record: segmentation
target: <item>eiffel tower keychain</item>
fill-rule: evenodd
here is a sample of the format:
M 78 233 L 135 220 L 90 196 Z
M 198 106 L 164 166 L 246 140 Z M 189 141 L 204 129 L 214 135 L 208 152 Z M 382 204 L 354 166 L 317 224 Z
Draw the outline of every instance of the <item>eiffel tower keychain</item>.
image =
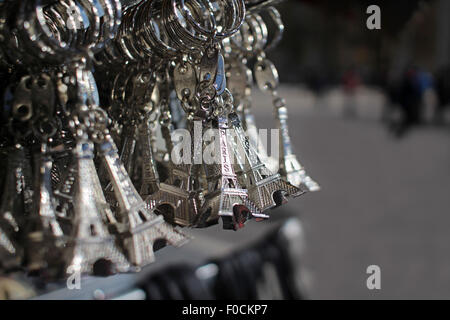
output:
M 272 96 L 277 127 L 280 131 L 279 152 L 279 173 L 289 182 L 293 185 L 298 187 L 305 186 L 308 191 L 316 191 L 320 190 L 320 186 L 306 174 L 304 167 L 300 164 L 292 150 L 292 145 L 290 139 L 287 122 L 288 118 L 286 104 L 285 100 L 278 96 L 277 90 L 279 81 L 278 73 L 272 62 L 267 59 L 263 53 L 260 53 L 254 67 L 254 73 L 258 87 L 263 92 L 269 92 Z
M 261 219 L 269 217 L 259 211 L 248 197 L 248 191 L 240 186 L 232 164 L 230 145 L 228 139 L 228 116 L 233 109 L 233 103 L 232 99 L 223 100 L 222 94 L 226 91 L 226 82 L 223 57 L 218 48 L 210 47 L 206 51 L 202 59 L 200 70 L 200 81 L 197 89 L 197 93 L 200 99 L 200 107 L 206 116 L 205 121 L 218 131 L 218 138 L 219 158 L 218 163 L 209 164 L 205 163 L 204 167 L 208 188 L 205 198 L 205 203 L 202 209 L 202 220 L 207 224 L 216 221 L 218 217 L 222 217 L 224 229 L 237 229 L 242 228 L 244 224 L 248 219 L 255 218 Z
M 278 74 L 274 65 L 264 54 L 281 40 L 284 26 L 272 0 L 255 1 L 239 0 L 195 0 L 127 1 L 124 7 L 120 0 L 78 0 L 56 1 L 0 1 L 0 73 L 6 82 L 0 115 L 0 274 L 20 270 L 47 280 L 66 277 L 75 272 L 105 276 L 120 272 L 137 272 L 158 258 L 155 252 L 168 244 L 178 248 L 190 239 L 188 228 L 205 228 L 221 222 L 225 230 L 240 230 L 251 220 L 261 221 L 269 218 L 268 210 L 284 204 L 289 199 L 319 189 L 319 185 L 309 177 L 293 152 L 289 135 L 286 103 L 278 94 Z M 261 91 L 272 95 L 277 128 L 280 132 L 278 143 L 279 159 L 270 158 L 258 132 L 254 114 L 259 108 L 252 104 L 253 77 Z M 181 133 L 190 139 L 178 139 Z

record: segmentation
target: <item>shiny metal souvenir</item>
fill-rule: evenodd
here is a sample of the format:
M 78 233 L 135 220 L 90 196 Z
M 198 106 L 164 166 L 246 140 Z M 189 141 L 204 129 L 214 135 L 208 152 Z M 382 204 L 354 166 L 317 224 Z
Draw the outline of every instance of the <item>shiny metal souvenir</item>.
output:
M 75 272 L 105 276 L 119 272 L 137 271 L 157 259 L 156 251 L 166 245 L 181 246 L 191 238 L 182 227 L 204 228 L 222 221 L 224 229 L 239 230 L 250 220 L 268 219 L 267 210 L 285 203 L 288 199 L 320 188 L 306 173 L 293 153 L 289 137 L 285 102 L 277 96 L 278 77 L 276 69 L 264 54 L 280 41 L 284 28 L 278 11 L 272 6 L 279 1 L 221 0 L 164 0 L 160 1 L 78 0 L 45 1 L 41 0 L 0 1 L 0 72 L 9 80 L 2 99 L 0 135 L 0 273 L 20 269 L 46 279 L 66 277 Z M 276 125 L 280 131 L 279 159 L 270 158 L 258 134 L 253 112 L 258 112 L 258 106 L 251 106 L 253 76 L 260 90 L 273 94 Z M 204 141 L 209 132 L 213 132 L 213 142 Z
M 93 273 L 97 275 L 107 275 L 115 273 L 116 271 L 125 272 L 129 270 L 129 263 L 123 254 L 116 245 L 114 237 L 109 233 L 107 227 L 102 221 L 107 217 L 112 215 L 109 207 L 105 200 L 99 196 L 103 193 L 100 189 L 100 184 L 93 161 L 93 144 L 87 141 L 83 141 L 80 139 L 74 149 L 74 153 L 77 160 L 77 174 L 76 191 L 74 201 L 74 212 L 72 232 L 66 248 L 64 252 L 64 266 L 67 273 L 71 274 L 75 272 L 86 273 Z
M 248 137 L 245 136 L 243 129 L 238 116 L 235 112 L 229 115 L 229 119 L 236 136 L 238 147 L 234 149 L 236 153 L 242 152 L 244 159 L 241 164 L 242 170 L 241 179 L 242 183 L 248 191 L 249 197 L 255 204 L 259 210 L 264 211 L 287 202 L 286 196 L 299 196 L 305 192 L 283 180 L 279 174 L 273 174 L 261 161 L 256 151 L 251 144 Z

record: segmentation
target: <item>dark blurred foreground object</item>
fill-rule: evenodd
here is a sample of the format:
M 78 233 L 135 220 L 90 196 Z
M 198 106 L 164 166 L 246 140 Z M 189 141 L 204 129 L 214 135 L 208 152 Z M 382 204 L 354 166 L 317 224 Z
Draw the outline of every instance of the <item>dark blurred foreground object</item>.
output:
M 28 299 L 34 296 L 35 294 L 34 290 L 25 283 L 22 283 L 20 279 L 16 279 L 13 277 L 0 277 L 0 300 L 19 300 Z
M 302 239 L 301 223 L 295 218 L 290 218 L 255 244 L 218 259 L 213 260 L 198 267 L 194 267 L 187 265 L 178 265 L 166 268 L 146 279 L 141 285 L 146 294 L 146 298 L 150 300 L 156 299 L 171 300 L 202 300 L 206 299 L 225 300 L 291 299 L 303 299 L 303 294 L 300 273 L 299 257 L 301 253 Z

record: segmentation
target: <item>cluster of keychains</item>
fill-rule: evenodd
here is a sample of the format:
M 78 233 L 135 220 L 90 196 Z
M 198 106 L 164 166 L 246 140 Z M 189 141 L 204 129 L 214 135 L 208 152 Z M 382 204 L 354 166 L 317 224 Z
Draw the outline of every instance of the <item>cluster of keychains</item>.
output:
M 292 150 L 288 134 L 286 102 L 277 94 L 278 75 L 274 65 L 264 54 L 280 40 L 284 27 L 273 1 L 213 0 L 155 0 L 129 1 L 123 7 L 119 0 L 8 0 L 0 2 L 0 30 L 2 97 L 0 146 L 0 272 L 23 271 L 46 278 L 62 277 L 74 272 L 100 275 L 136 271 L 154 261 L 154 251 L 167 245 L 181 246 L 190 239 L 182 227 L 202 228 L 221 222 L 224 229 L 239 230 L 249 219 L 262 220 L 269 218 L 267 210 L 281 205 L 291 198 L 320 188 L 305 172 Z M 276 127 L 279 131 L 279 160 L 269 157 L 258 135 L 251 107 L 253 77 L 259 89 L 273 98 Z M 202 132 L 214 128 L 217 161 L 204 163 L 195 160 L 208 147 L 205 142 L 194 138 L 197 128 Z M 174 132 L 181 129 L 191 134 L 186 161 L 173 161 Z

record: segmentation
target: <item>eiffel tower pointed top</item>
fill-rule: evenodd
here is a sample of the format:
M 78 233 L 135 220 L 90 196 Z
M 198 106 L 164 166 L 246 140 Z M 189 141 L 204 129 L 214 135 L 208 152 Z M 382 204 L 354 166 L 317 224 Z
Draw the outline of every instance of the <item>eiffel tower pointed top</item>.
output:
M 35 187 L 34 191 L 35 195 L 34 209 L 27 221 L 25 229 L 26 229 L 27 242 L 26 253 L 27 269 L 32 272 L 43 271 L 49 275 L 53 272 L 58 272 L 57 270 L 61 262 L 61 251 L 64 247 L 65 241 L 67 240 L 56 217 L 55 204 L 55 199 L 52 190 L 51 173 L 53 161 L 45 143 L 41 143 L 41 151 L 35 158 Z
M 274 103 L 277 126 L 280 130 L 279 153 L 279 173 L 289 182 L 293 185 L 307 190 L 312 192 L 321 190 L 319 184 L 313 180 L 307 175 L 305 170 L 296 157 L 292 150 L 292 146 L 288 129 L 287 118 L 287 109 L 284 100 L 277 97 Z
M 288 113 L 285 100 L 278 96 L 277 90 L 279 83 L 278 71 L 273 63 L 267 59 L 264 52 L 260 52 L 257 58 L 257 61 L 254 66 L 254 73 L 257 85 L 262 92 L 270 92 L 272 96 L 276 123 L 277 127 L 280 131 L 279 140 L 279 169 L 278 173 L 287 181 L 298 188 L 310 191 L 316 191 L 320 190 L 320 186 L 306 174 L 304 169 L 293 152 L 288 127 Z

